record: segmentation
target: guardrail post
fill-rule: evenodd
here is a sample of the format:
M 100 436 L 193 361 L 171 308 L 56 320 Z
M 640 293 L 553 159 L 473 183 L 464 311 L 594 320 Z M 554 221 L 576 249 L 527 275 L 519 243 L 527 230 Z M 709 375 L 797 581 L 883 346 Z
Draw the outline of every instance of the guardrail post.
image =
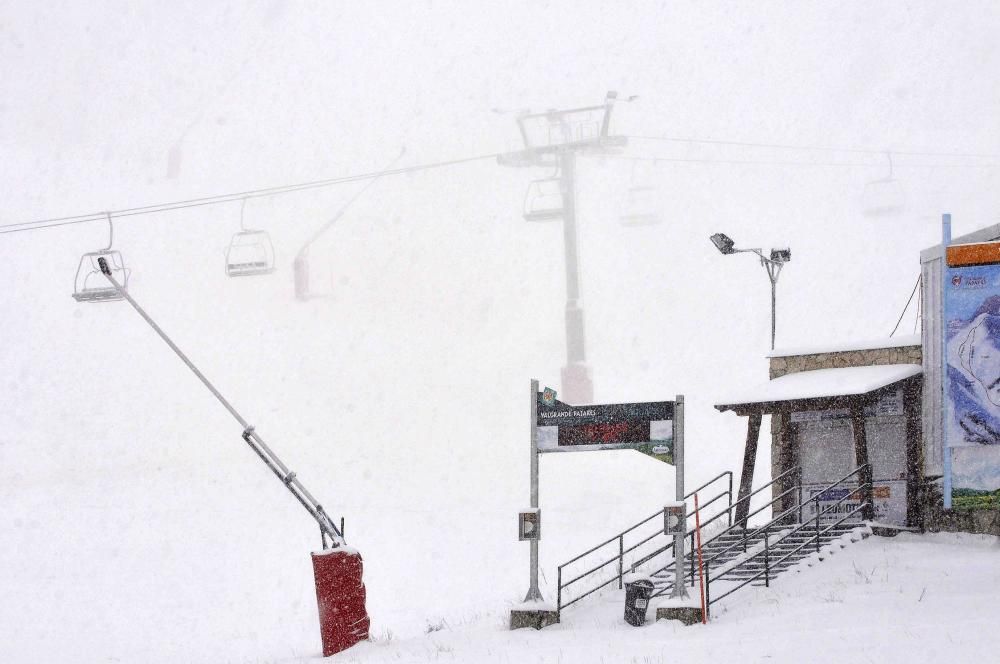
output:
M 690 584 L 692 588 L 695 586 L 695 534 L 693 531 L 690 535 L 691 539 L 691 544 L 689 548 L 690 556 L 690 575 L 691 582 Z
M 561 566 L 557 568 L 557 605 L 556 603 L 557 617 L 562 607 L 561 600 L 561 593 L 563 586 L 561 581 L 562 575 L 562 568 Z
M 764 536 L 764 543 L 765 583 L 765 587 L 769 587 L 769 529 L 765 527 Z
M 819 553 L 820 549 L 820 516 L 819 493 L 815 498 L 815 509 L 816 517 L 815 515 L 816 545 L 816 552 Z
M 733 521 L 733 473 L 729 470 L 728 477 L 728 492 L 727 490 L 729 508 L 727 514 L 728 527 L 732 527 Z
M 802 499 L 803 495 L 801 483 L 798 487 L 798 498 L 799 514 L 799 518 L 798 523 L 800 524 L 804 523 L 803 518 L 803 503 Z
M 623 541 L 623 534 L 618 536 L 619 544 L 619 551 L 618 570 L 619 572 L 618 577 L 618 581 L 619 589 L 622 589 L 623 571 L 623 558 L 624 554 Z
M 704 576 L 705 598 L 705 605 L 706 619 L 709 612 L 710 602 L 710 565 L 707 559 L 704 563 Z

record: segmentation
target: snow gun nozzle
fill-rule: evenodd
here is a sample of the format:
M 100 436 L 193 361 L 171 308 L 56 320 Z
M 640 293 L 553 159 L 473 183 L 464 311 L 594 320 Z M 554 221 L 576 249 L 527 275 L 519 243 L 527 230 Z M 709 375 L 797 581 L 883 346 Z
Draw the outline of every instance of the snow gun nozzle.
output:
M 98 263 L 102 273 L 107 276 L 111 276 L 111 272 L 104 257 L 98 258 Z

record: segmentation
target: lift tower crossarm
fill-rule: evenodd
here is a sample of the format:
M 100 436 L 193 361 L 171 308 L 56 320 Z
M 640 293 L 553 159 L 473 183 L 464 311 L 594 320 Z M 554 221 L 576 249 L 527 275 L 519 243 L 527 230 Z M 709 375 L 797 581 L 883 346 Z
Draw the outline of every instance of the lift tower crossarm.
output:
M 283 463 L 256 432 L 253 426 L 246 421 L 204 375 L 115 279 L 105 259 L 101 256 L 98 260 L 102 272 L 116 290 L 140 315 L 198 378 L 236 420 L 243 427 L 242 437 L 302 505 L 319 524 L 324 548 L 329 538 L 334 548 L 344 545 L 343 532 L 337 528 L 323 508 L 297 478 L 296 474 Z

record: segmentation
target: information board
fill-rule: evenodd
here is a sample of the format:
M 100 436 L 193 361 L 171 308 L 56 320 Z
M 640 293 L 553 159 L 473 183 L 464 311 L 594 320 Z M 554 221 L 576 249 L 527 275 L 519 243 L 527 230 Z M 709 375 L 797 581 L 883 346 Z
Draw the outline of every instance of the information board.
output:
M 951 455 L 952 508 L 986 507 L 994 504 L 1000 492 L 1000 264 L 980 265 L 954 265 L 949 246 L 949 262 L 945 282 L 944 305 L 945 354 L 947 375 L 945 379 L 945 452 Z
M 571 406 L 555 399 L 549 394 L 539 392 L 537 402 L 538 453 L 590 451 L 617 449 L 633 449 L 668 463 L 673 463 L 673 435 L 674 401 Z

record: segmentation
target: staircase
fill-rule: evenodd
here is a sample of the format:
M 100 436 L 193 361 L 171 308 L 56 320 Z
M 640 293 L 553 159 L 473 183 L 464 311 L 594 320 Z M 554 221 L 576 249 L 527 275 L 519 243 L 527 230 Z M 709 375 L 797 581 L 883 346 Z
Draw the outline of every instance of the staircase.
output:
M 713 517 L 707 513 L 701 523 L 702 529 L 721 519 L 726 527 L 720 532 L 708 536 L 701 544 L 701 560 L 708 606 L 747 586 L 769 586 L 771 581 L 809 557 L 822 554 L 831 545 L 843 546 L 866 537 L 870 531 L 861 516 L 871 505 L 863 499 L 870 484 L 852 485 L 868 466 L 860 466 L 804 503 L 800 486 L 790 486 L 754 512 L 738 507 L 777 482 L 786 483 L 797 474 L 798 468 L 792 468 L 734 503 L 732 499 L 732 474 L 723 473 L 690 494 L 700 491 L 728 474 L 729 488 L 707 502 L 704 508 L 728 495 L 729 501 Z M 557 608 L 559 612 L 616 581 L 621 589 L 627 556 L 629 571 L 646 573 L 654 584 L 653 598 L 672 594 L 676 574 L 673 537 L 664 536 L 660 529 L 626 549 L 624 539 L 663 514 L 657 513 L 559 566 Z M 693 523 L 689 523 L 683 560 L 685 582 L 694 587 L 697 583 L 698 564 Z M 574 564 L 587 563 L 587 557 L 614 543 L 618 544 L 618 554 L 579 574 L 568 574 Z M 587 579 L 598 584 L 581 592 L 577 586 L 577 597 L 568 599 L 569 587 Z M 761 526 L 748 525 L 766 510 L 771 510 L 772 518 Z M 617 576 L 608 577 L 607 566 L 617 562 Z M 853 499 L 860 503 L 845 514 L 847 499 Z M 803 519 L 806 505 L 812 509 L 810 518 Z M 836 502 L 823 498 L 835 495 L 842 496 Z M 839 491 L 847 486 L 851 491 Z M 792 506 L 781 510 L 789 502 Z
M 745 582 L 757 586 L 764 586 L 808 557 L 821 552 L 837 541 L 843 549 L 849 542 L 856 542 L 868 537 L 870 529 L 862 523 L 852 522 L 821 527 L 818 538 L 813 523 L 783 525 L 767 532 L 768 543 L 764 544 L 765 532 L 754 529 L 749 531 L 735 530 L 715 538 L 702 548 L 702 558 L 712 575 L 711 583 L 718 584 L 719 592 L 724 592 L 734 585 L 739 586 Z M 670 595 L 674 586 L 675 573 L 672 561 L 667 569 L 662 569 L 651 575 L 655 587 L 654 596 Z M 697 554 L 686 551 L 684 558 L 688 585 L 697 587 Z

